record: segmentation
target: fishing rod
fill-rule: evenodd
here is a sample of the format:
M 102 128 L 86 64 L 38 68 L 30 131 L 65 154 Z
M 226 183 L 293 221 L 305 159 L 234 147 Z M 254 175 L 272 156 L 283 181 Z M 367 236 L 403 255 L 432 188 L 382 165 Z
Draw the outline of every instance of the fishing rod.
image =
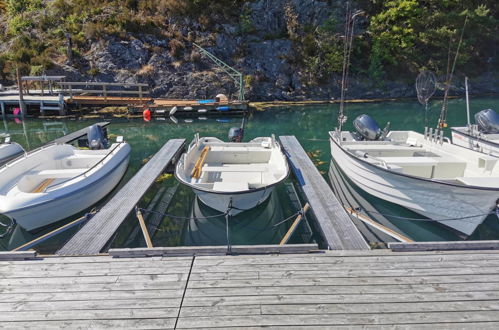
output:
M 443 102 L 441 111 L 437 127 L 437 137 L 440 133 L 447 125 L 446 121 L 447 113 L 448 93 L 449 95 L 450 85 L 452 80 L 460 49 L 462 42 L 467 21 L 468 17 L 468 13 L 466 15 L 461 32 L 458 46 L 456 50 L 451 70 L 450 67 L 450 56 L 451 40 L 449 46 L 448 61 L 447 66 L 446 83 Z

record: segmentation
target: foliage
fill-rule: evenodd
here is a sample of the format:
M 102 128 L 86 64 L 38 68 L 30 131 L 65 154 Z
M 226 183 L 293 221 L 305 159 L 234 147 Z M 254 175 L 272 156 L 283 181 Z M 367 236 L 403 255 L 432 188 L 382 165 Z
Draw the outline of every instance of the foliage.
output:
M 468 23 L 466 27 L 461 51 L 457 63 L 462 66 L 473 57 L 483 58 L 491 55 L 489 46 L 491 40 L 498 40 L 496 35 L 493 31 L 497 26 L 497 20 L 496 15 L 492 14 L 491 9 L 497 6 L 494 1 L 471 1 L 449 0 L 429 0 L 425 1 L 407 0 L 389 0 L 382 2 L 381 8 L 375 7 L 371 17 L 368 32 L 372 39 L 369 72 L 373 78 L 378 79 L 386 70 L 392 78 L 405 73 L 412 76 L 422 68 L 434 70 L 441 74 L 446 72 L 449 44 L 450 43 L 451 54 L 455 53 L 465 17 L 468 16 Z M 468 71 L 481 71 L 478 66 L 469 66 Z

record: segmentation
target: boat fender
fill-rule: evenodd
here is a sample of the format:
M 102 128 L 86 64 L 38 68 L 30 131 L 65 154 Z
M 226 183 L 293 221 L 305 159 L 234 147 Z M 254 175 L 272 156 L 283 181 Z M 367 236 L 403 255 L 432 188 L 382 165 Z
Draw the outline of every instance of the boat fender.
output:
M 209 110 L 205 109 L 200 109 L 199 108 L 198 113 L 205 113 Z
M 143 112 L 143 117 L 144 121 L 145 121 L 149 122 L 151 119 L 151 111 L 149 109 L 145 109 Z
M 361 151 L 358 150 L 354 152 L 354 154 L 361 158 L 368 158 L 368 153 Z
M 188 106 L 189 107 L 184 107 L 183 110 L 186 111 L 191 111 L 194 109 L 192 107 Z
M 178 110 L 177 106 L 176 106 L 172 107 L 172 108 L 169 113 L 169 116 L 173 116 L 177 111 Z

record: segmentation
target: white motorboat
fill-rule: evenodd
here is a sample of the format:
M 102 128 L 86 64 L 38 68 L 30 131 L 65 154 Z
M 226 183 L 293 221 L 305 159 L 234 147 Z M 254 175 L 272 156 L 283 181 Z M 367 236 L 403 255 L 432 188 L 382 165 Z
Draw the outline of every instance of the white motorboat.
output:
M 371 195 L 407 208 L 467 235 L 471 235 L 476 228 L 492 211 L 499 201 L 499 159 L 488 155 L 454 145 L 447 141 L 441 136 L 436 138 L 429 130 L 423 135 L 412 131 L 393 131 L 383 135 L 370 117 L 363 115 L 356 119 L 358 132 L 336 131 L 330 132 L 331 153 L 339 168 L 359 187 Z M 363 121 L 364 126 L 358 122 Z
M 91 139 L 89 131 L 89 150 L 82 150 L 67 144 L 53 144 L 31 151 L 23 157 L 13 160 L 0 168 L 0 216 L 8 217 L 28 231 L 42 227 L 75 214 L 89 207 L 104 197 L 119 183 L 127 168 L 131 149 L 128 143 L 122 142 L 113 143 L 109 148 L 102 149 L 102 140 Z
M 451 127 L 452 138 L 452 142 L 457 145 L 484 153 L 492 156 L 499 157 L 499 115 L 491 109 L 487 109 L 479 112 L 475 115 L 476 124 L 465 127 Z
M 1 165 L 16 157 L 20 155 L 24 152 L 24 150 L 20 144 L 13 142 L 10 141 L 10 137 L 7 137 L 4 142 L 5 143 L 0 143 L 0 165 Z
M 194 139 L 189 146 L 187 152 L 183 154 L 176 167 L 175 176 L 182 183 L 192 188 L 201 201 L 208 206 L 224 213 L 230 210 L 230 214 L 234 215 L 257 206 L 267 199 L 275 186 L 287 178 L 289 170 L 286 158 L 274 136 L 256 138 L 248 142 L 225 142 L 213 137 L 206 137 L 200 138 L 197 133 Z

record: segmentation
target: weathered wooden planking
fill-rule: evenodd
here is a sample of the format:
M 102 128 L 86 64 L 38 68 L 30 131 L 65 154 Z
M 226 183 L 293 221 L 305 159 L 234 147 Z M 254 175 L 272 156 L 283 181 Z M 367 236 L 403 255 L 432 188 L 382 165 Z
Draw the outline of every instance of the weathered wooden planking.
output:
M 156 179 L 178 153 L 185 143 L 185 139 L 172 139 L 167 142 L 139 171 L 95 216 L 91 218 L 83 228 L 74 235 L 56 254 L 61 255 L 69 255 L 98 254 L 103 248 L 118 228 Z
M 36 251 L 20 251 L 16 252 L 8 251 L 0 251 L 0 261 L 21 260 L 30 259 L 34 259 L 36 256 Z
M 87 127 L 68 134 L 56 139 L 48 143 L 68 143 L 78 139 L 86 135 L 89 127 Z M 100 126 L 103 128 L 109 125 L 111 123 L 109 122 L 100 122 L 96 124 Z
M 499 316 L 497 311 L 461 311 L 457 312 L 427 313 L 390 313 L 384 314 L 380 313 L 352 314 L 327 314 L 305 315 L 294 314 L 278 315 L 240 316 L 208 316 L 192 318 L 180 318 L 177 324 L 177 329 L 187 328 L 232 327 L 236 328 L 240 327 L 257 326 L 265 327 L 284 326 L 292 326 L 296 327 L 300 326 L 309 325 L 333 326 L 340 325 L 377 325 L 412 324 L 417 326 L 420 323 L 425 323 L 452 322 L 466 326 L 466 322 L 499 322 Z
M 499 250 L 499 240 L 482 240 L 480 241 L 459 241 L 415 242 L 409 243 L 393 242 L 388 244 L 388 246 L 392 251 L 399 252 L 426 251 L 435 251 L 458 250 Z
M 70 329 L 132 329 L 136 330 L 143 329 L 174 329 L 175 318 L 155 318 L 147 319 L 143 318 L 133 319 L 115 319 L 110 315 L 107 320 L 76 320 L 54 321 L 49 320 L 45 321 L 23 321 L 21 320 L 13 322 L 2 322 L 1 327 L 4 329 L 13 329 L 17 330 L 22 329 L 31 329 L 36 328 L 37 330 Z
M 168 247 L 146 248 L 134 248 L 112 249 L 109 250 L 109 255 L 118 258 L 143 257 L 158 256 L 175 257 L 182 256 L 205 255 L 227 255 L 227 247 L 223 246 L 185 246 L 183 247 Z M 231 250 L 232 254 L 277 254 L 317 252 L 318 248 L 317 244 L 292 244 L 283 246 L 275 245 L 239 245 L 231 246 Z
M 363 237 L 339 202 L 329 186 L 307 155 L 298 141 L 294 136 L 280 136 L 279 138 L 285 150 L 292 169 L 319 223 L 320 228 L 326 242 L 331 250 L 366 250 L 370 249 Z

